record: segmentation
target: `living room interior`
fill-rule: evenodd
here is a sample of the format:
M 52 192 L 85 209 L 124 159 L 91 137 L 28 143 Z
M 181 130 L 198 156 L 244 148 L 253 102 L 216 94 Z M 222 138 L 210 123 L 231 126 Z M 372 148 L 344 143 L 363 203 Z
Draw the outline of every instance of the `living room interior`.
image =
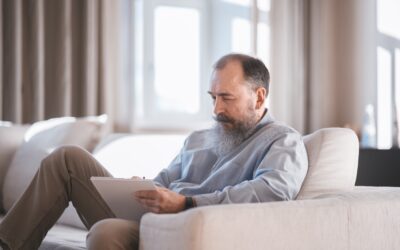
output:
M 191 132 L 213 126 L 213 103 L 208 93 L 213 64 L 222 56 L 231 53 L 244 53 L 261 59 L 270 71 L 271 81 L 266 107 L 274 117 L 299 131 L 304 137 L 310 163 L 309 174 L 297 200 L 265 204 L 200 208 L 174 215 L 145 214 L 141 228 L 140 249 L 263 249 L 268 243 L 272 249 L 400 249 L 400 241 L 396 237 L 400 232 L 400 46 L 400 1 L 396 0 L 100 0 L 32 0 L 2 0 L 0 4 L 0 205 L 1 217 L 9 210 L 28 185 L 43 158 L 62 145 L 78 145 L 89 151 L 116 177 L 144 176 L 151 179 L 171 162 Z M 85 236 L 88 232 L 71 204 L 51 231 L 40 249 L 85 249 Z M 271 236 L 256 240 L 245 231 L 258 231 L 258 237 L 269 231 Z M 271 223 L 273 229 L 258 222 L 260 218 Z M 284 234 L 291 235 L 292 242 L 285 242 Z M 322 165 L 325 170 L 310 170 Z M 225 225 L 227 218 L 233 221 Z

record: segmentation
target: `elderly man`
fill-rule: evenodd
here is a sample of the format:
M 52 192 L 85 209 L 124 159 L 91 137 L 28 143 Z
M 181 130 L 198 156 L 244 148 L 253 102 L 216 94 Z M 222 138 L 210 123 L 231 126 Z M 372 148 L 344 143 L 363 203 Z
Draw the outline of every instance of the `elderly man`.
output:
M 230 54 L 220 58 L 215 65 L 209 93 L 213 101 L 216 124 L 213 128 L 192 133 L 186 140 L 181 152 L 166 169 L 162 170 L 154 180 L 158 186 L 156 190 L 136 192 L 134 198 L 155 213 L 176 213 L 193 207 L 219 204 L 278 201 L 294 199 L 299 191 L 306 174 L 308 161 L 301 135 L 291 128 L 275 121 L 265 108 L 265 101 L 268 95 L 269 73 L 264 64 L 258 59 L 243 54 Z M 0 237 L 3 247 L 14 249 L 33 249 L 37 247 L 71 200 L 77 210 L 83 222 L 90 231 L 87 238 L 88 249 L 134 249 L 138 247 L 139 235 L 139 222 L 117 219 L 96 191 L 89 179 L 92 176 L 111 176 L 87 151 L 71 146 L 58 149 L 45 159 L 27 190 L 7 215 L 0 226 Z

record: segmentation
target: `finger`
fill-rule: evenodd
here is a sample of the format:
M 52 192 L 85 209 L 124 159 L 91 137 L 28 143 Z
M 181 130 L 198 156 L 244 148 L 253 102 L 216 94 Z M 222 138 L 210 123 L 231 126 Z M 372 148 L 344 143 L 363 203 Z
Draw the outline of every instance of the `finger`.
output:
M 157 211 L 157 213 L 160 209 L 160 205 L 157 201 L 151 200 L 147 200 L 139 199 L 138 202 L 145 207 L 151 210 L 152 211 Z
M 162 196 L 166 193 L 164 192 L 172 192 L 168 189 L 164 188 L 156 187 L 156 189 L 150 190 L 141 190 L 134 192 L 135 195 L 139 197 L 152 197 L 157 198 Z
M 136 197 L 143 198 L 151 198 L 155 199 L 159 194 L 157 190 L 140 190 L 142 191 L 138 191 L 134 192 L 134 194 Z
M 152 198 L 146 197 L 139 197 L 135 195 L 132 197 L 137 201 L 141 202 L 148 201 L 154 201 L 157 200 Z

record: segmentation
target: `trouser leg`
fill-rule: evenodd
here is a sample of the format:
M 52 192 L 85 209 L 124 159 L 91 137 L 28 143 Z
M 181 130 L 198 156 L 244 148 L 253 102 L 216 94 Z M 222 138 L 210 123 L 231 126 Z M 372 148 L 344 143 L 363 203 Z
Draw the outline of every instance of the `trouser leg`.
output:
M 107 219 L 100 221 L 93 225 L 88 234 L 86 242 L 88 250 L 133 250 L 138 249 L 139 243 L 139 224 L 138 222 L 120 219 L 112 218 L 114 219 Z
M 39 247 L 48 230 L 51 228 L 71 201 L 77 210 L 80 217 L 85 225 L 88 229 L 96 222 L 106 218 L 111 218 L 115 217 L 109 208 L 100 196 L 93 185 L 90 180 L 90 176 L 112 176 L 89 153 L 81 148 L 73 146 L 66 146 L 58 149 L 43 160 L 39 169 L 32 181 L 25 192 L 9 211 L 0 225 L 0 239 L 12 249 L 35 249 Z

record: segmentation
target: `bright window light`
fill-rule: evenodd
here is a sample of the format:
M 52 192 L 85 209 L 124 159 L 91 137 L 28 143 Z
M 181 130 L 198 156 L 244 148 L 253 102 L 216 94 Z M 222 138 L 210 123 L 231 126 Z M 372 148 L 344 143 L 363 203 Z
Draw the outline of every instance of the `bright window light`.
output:
M 268 67 L 270 63 L 270 55 L 269 51 L 270 45 L 270 31 L 269 26 L 265 23 L 258 23 L 258 27 L 257 46 L 257 55 L 266 65 Z
M 400 0 L 378 0 L 377 3 L 377 23 L 378 31 L 387 35 L 391 36 L 395 38 L 400 39 L 400 27 L 399 29 L 400 21 Z
M 400 109 L 400 48 L 395 50 L 395 60 L 396 64 L 395 73 L 395 83 L 396 99 L 397 107 Z M 400 117 L 397 118 L 400 119 Z M 397 111 L 399 111 L 400 113 L 400 110 Z
M 163 111 L 171 111 L 187 113 L 195 113 L 199 111 L 200 107 L 200 100 L 199 96 L 200 86 L 200 46 L 199 42 L 200 26 L 200 15 L 197 9 L 190 8 L 162 6 L 156 8 L 155 12 L 154 21 L 155 26 L 154 33 L 154 79 L 157 104 L 158 108 Z
M 397 126 L 398 132 L 397 130 L 398 136 L 397 141 L 398 141 L 397 145 L 400 146 L 400 48 L 395 50 L 395 60 L 396 64 L 395 65 L 395 95 L 396 99 L 395 99 L 397 114 Z
M 246 19 L 242 18 L 234 18 L 232 22 L 231 30 L 232 34 L 232 51 L 240 53 L 251 54 L 251 30 L 250 21 Z
M 264 23 L 258 23 L 258 27 L 257 46 L 257 57 L 263 61 L 266 65 L 268 69 L 269 68 L 270 62 L 270 55 L 269 51 L 270 47 L 270 30 L 268 25 Z M 269 108 L 270 106 L 270 100 L 269 95 L 266 100 L 265 106 Z
M 134 42 L 133 65 L 135 70 L 132 79 L 134 86 L 130 94 L 132 102 L 132 129 L 139 131 L 185 131 L 203 128 L 211 124 L 212 103 L 206 93 L 209 88 L 209 82 L 213 63 L 222 56 L 228 53 L 239 53 L 252 54 L 256 51 L 256 55 L 268 65 L 269 55 L 269 12 L 270 0 L 215 0 L 210 1 L 200 0 L 135 0 L 132 36 Z M 258 18 L 257 35 L 253 34 L 254 22 L 254 2 L 258 7 Z M 253 40 L 256 36 L 258 41 Z
M 390 53 L 382 47 L 377 48 L 378 69 L 377 98 L 378 103 L 377 104 L 377 129 L 378 127 L 377 147 L 380 149 L 387 149 L 391 148 L 392 144 L 392 85 L 391 87 L 392 81 L 391 76 L 392 72 L 391 57 Z
M 270 0 L 257 0 L 257 4 L 258 8 L 260 11 L 264 11 L 266 12 L 270 11 L 270 4 L 271 6 Z
M 223 2 L 230 3 L 230 4 L 234 4 L 247 7 L 251 6 L 251 0 L 223 0 Z

